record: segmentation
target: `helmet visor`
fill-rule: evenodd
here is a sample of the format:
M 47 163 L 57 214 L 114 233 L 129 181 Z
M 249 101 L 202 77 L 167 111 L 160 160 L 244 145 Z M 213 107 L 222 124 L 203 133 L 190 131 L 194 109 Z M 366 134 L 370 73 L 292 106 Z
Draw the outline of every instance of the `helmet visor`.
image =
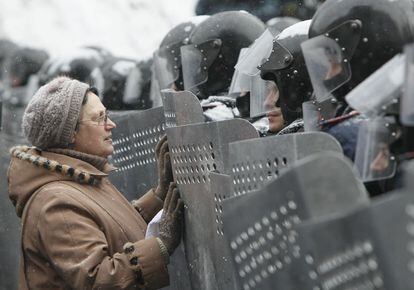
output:
M 348 104 L 353 108 L 369 117 L 373 117 L 385 114 L 385 112 L 389 106 L 398 101 L 404 81 L 405 67 L 405 55 L 401 54 L 397 55 L 384 65 L 367 78 L 349 93 L 345 97 Z M 414 110 L 411 106 L 409 109 Z
M 229 91 L 229 95 L 232 96 L 241 96 L 250 91 L 250 77 L 244 73 L 238 70 L 236 64 L 234 73 L 232 79 Z M 239 55 L 238 62 L 236 63 L 239 63 L 243 58 L 246 54 L 248 50 L 248 48 L 242 48 Z
M 123 98 L 123 102 L 126 104 L 134 104 L 138 103 L 142 90 L 142 76 L 141 71 L 138 67 L 134 67 L 130 72 L 126 79 L 125 86 L 125 88 Z
M 319 123 L 321 119 L 320 112 L 319 114 L 318 107 L 315 101 L 308 101 L 303 103 L 302 104 L 302 110 L 303 114 L 304 128 L 305 132 L 320 131 L 320 127 Z
M 331 30 L 327 33 L 308 40 L 301 44 L 302 50 L 317 101 L 321 102 L 330 98 L 333 91 L 340 87 L 351 79 L 351 74 L 350 61 L 361 38 L 361 29 L 362 25 L 359 20 L 350 20 L 344 22 Z
M 392 177 L 395 173 L 396 169 L 396 161 L 390 150 L 390 145 L 395 139 L 395 126 L 389 118 L 378 118 L 374 119 L 368 120 L 361 124 L 358 135 L 358 139 L 355 158 L 355 166 L 359 174 L 362 181 L 366 182 L 384 179 Z
M 254 43 L 249 47 L 247 51 L 244 55 L 238 62 L 235 67 L 235 69 L 247 75 L 252 76 L 259 75 L 260 71 L 258 67 L 268 60 L 270 55 L 272 51 L 273 43 L 274 36 L 272 34 L 269 29 L 266 29 L 262 35 L 254 41 Z
M 161 89 L 171 88 L 171 86 L 179 77 L 180 61 L 180 49 L 179 44 L 171 44 L 173 45 L 164 46 L 160 48 L 155 52 L 153 56 L 154 70 L 157 79 Z
M 400 116 L 402 124 L 409 126 L 414 126 L 414 43 L 405 48 L 406 61 L 405 68 L 405 77 L 404 88 L 401 103 L 400 111 L 401 115 Z
M 221 45 L 221 41 L 218 39 L 213 39 L 198 45 L 194 44 L 183 46 L 181 48 L 181 59 L 183 72 L 184 88 L 186 90 L 193 91 L 198 86 L 206 82 L 208 78 L 208 71 L 211 65 L 217 57 L 220 51 Z
M 155 107 L 162 106 L 162 101 L 161 90 L 159 87 L 158 81 L 156 78 L 155 73 L 152 74 L 152 75 L 150 91 L 150 98 L 152 107 Z
M 332 92 L 350 80 L 351 76 L 351 72 L 349 63 L 342 52 L 342 49 L 336 41 L 326 36 L 319 36 L 306 41 L 301 44 L 302 50 L 308 71 L 317 101 L 321 102 L 330 98 Z
M 280 108 L 275 107 L 279 97 L 279 91 L 277 85 L 272 81 L 266 81 L 262 79 L 258 75 L 250 78 L 250 82 L 251 86 L 250 97 L 250 117 L 259 117 L 264 116 L 268 113 L 278 111 L 278 114 L 280 114 Z

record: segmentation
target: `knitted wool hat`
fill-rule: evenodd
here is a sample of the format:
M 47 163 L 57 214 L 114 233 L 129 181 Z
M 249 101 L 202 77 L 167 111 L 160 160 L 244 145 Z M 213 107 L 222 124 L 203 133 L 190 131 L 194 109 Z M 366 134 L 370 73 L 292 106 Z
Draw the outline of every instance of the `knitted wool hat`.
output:
M 41 149 L 54 148 L 67 148 L 74 134 L 76 125 L 79 118 L 82 102 L 89 85 L 67 77 L 59 77 L 54 79 L 39 89 L 32 98 L 26 108 L 23 117 L 22 127 L 24 135 L 31 144 Z

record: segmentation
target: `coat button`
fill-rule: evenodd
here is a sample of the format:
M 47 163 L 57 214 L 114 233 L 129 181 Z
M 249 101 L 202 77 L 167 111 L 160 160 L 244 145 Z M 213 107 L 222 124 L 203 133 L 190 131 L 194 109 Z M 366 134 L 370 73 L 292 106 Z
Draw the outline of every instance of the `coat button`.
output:
M 131 243 L 126 243 L 123 248 L 124 248 L 124 253 L 128 254 L 134 252 L 135 248 L 133 244 Z
M 130 259 L 130 263 L 133 267 L 134 266 L 138 265 L 139 261 L 138 257 L 134 257 Z

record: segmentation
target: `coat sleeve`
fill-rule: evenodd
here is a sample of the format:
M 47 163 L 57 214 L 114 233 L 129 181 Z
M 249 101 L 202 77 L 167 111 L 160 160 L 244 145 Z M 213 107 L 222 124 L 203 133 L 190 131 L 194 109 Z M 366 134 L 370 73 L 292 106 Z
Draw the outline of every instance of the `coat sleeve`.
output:
M 132 200 L 132 204 L 135 208 L 140 214 L 143 217 L 147 224 L 151 221 L 154 217 L 163 207 L 163 201 L 155 195 L 155 193 L 154 189 L 150 189 L 147 193 L 137 200 Z
M 108 252 L 108 244 L 104 233 L 96 222 L 91 214 L 83 205 L 66 194 L 53 192 L 43 206 L 38 223 L 38 229 L 41 245 L 50 263 L 70 287 L 74 289 L 157 289 L 168 285 L 168 274 L 165 262 L 156 239 L 152 238 L 133 242 L 134 248 L 133 252 L 125 250 L 110 256 Z

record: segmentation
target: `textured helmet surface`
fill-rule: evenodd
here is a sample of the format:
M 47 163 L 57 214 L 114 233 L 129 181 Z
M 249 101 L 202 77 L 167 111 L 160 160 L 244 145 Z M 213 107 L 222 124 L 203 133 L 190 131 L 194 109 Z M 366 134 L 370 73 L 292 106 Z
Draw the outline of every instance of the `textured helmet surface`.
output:
M 360 36 L 353 54 L 350 58 L 349 61 L 352 74 L 349 82 L 345 84 L 336 92 L 335 96 L 342 97 L 395 55 L 401 52 L 404 45 L 414 41 L 414 1 L 408 0 L 400 0 L 396 1 L 384 0 L 327 0 L 317 11 L 313 17 L 309 32 L 309 39 L 321 35 L 325 35 L 347 21 L 354 21 L 356 20 L 360 22 Z M 340 42 L 347 43 L 346 36 L 334 35 Z
M 313 90 L 305 63 L 300 44 L 308 39 L 308 30 L 310 23 L 309 19 L 295 24 L 285 29 L 275 38 L 272 52 L 268 59 L 260 67 L 262 79 L 273 80 L 276 84 L 279 90 L 279 99 L 278 103 L 282 110 L 285 121 L 289 123 L 302 116 L 302 103 L 309 100 Z
M 39 72 L 39 84 L 43 85 L 58 76 L 63 75 L 70 77 L 97 87 L 100 90 L 103 82 L 101 73 L 99 68 L 104 62 L 108 56 L 105 51 L 102 55 L 101 51 L 94 47 L 83 47 L 62 55 L 51 58 L 44 64 Z
M 244 11 L 230 11 L 215 14 L 203 22 L 195 28 L 190 37 L 190 43 L 197 45 L 203 44 L 207 41 L 216 40 L 220 43 L 220 49 L 218 54 L 211 54 L 213 59 L 205 59 L 207 63 L 211 64 L 208 68 L 208 76 L 207 81 L 198 87 L 200 97 L 204 98 L 213 95 L 219 94 L 227 91 L 230 85 L 236 63 L 241 49 L 247 47 L 258 37 L 265 31 L 265 25 L 261 20 L 249 13 Z M 209 55 L 207 51 L 205 55 Z

